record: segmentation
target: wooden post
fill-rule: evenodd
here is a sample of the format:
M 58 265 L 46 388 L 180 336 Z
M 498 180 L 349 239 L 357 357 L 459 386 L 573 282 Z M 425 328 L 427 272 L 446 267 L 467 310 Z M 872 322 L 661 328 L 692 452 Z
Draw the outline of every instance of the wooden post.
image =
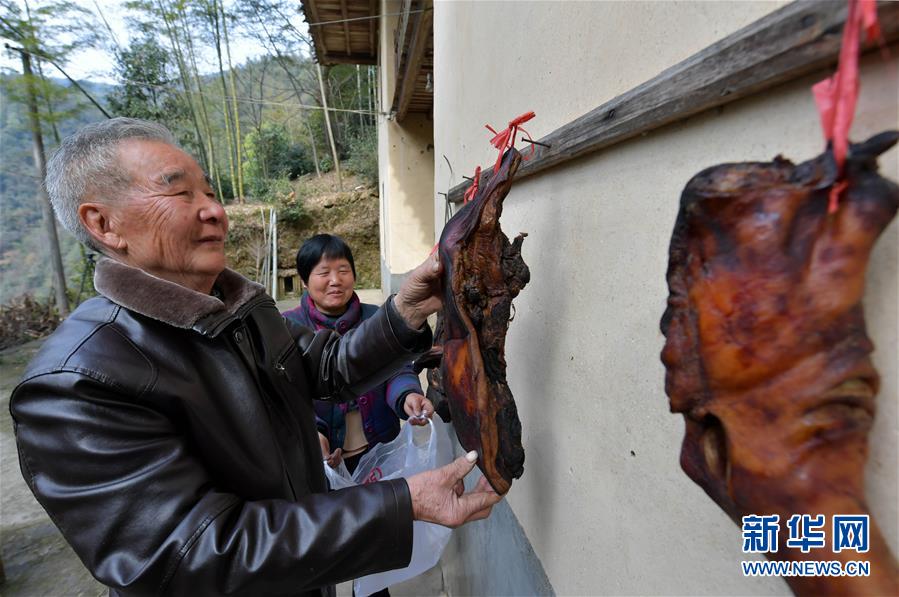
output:
M 312 151 L 316 175 L 319 179 L 322 176 L 320 168 L 318 155 L 314 133 L 309 123 L 308 116 L 304 114 L 303 120 L 308 132 L 310 140 L 310 144 Z
M 277 232 L 277 216 L 275 208 L 273 206 L 270 213 L 271 230 L 272 250 L 271 270 L 272 268 L 271 289 L 271 297 L 277 302 L 278 270 Z
M 362 113 L 364 109 L 361 88 L 362 90 L 361 81 L 360 65 L 356 64 L 357 99 L 358 109 L 360 110 L 359 114 L 360 128 L 364 126 L 364 117 Z
M 343 191 L 342 179 L 340 170 L 340 166 L 334 138 L 333 130 L 332 130 L 325 88 L 320 64 L 316 64 L 322 99 L 322 104 L 324 111 L 325 122 L 331 149 L 336 174 L 337 174 L 339 190 Z

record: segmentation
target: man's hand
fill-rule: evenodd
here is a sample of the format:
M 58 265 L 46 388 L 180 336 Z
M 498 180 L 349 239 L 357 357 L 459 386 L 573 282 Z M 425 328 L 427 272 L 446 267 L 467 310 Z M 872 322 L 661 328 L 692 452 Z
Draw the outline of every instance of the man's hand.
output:
M 420 394 L 416 393 L 411 393 L 406 395 L 403 407 L 404 411 L 409 417 L 409 423 L 413 425 L 427 425 L 427 419 L 433 415 L 434 411 L 433 405 L 427 398 Z
M 412 500 L 413 519 L 436 523 L 453 529 L 467 522 L 486 518 L 490 514 L 492 507 L 502 499 L 490 486 L 485 477 L 481 477 L 475 487 L 468 493 L 464 493 L 463 478 L 473 468 L 477 458 L 477 453 L 473 451 L 441 468 L 414 475 L 407 480 Z
M 429 315 L 439 310 L 442 306 L 441 288 L 442 284 L 441 272 L 443 268 L 436 251 L 409 274 L 394 299 L 394 306 L 410 328 L 416 330 L 422 326 Z

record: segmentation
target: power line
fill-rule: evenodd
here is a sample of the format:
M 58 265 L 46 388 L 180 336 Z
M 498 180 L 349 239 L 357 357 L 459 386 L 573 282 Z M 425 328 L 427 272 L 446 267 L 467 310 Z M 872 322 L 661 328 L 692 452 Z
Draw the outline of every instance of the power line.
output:
M 111 118 L 110 114 L 106 111 L 104 107 L 95 99 L 75 80 L 71 77 L 53 60 L 39 52 L 28 51 L 23 48 L 16 47 L 4 42 L 4 46 L 7 50 L 14 51 L 47 61 L 63 74 L 82 94 L 86 96 L 95 107 L 107 118 Z
M 229 101 L 235 101 L 243 103 L 259 105 L 268 105 L 286 107 L 291 107 L 310 110 L 326 110 L 322 106 L 310 105 L 298 103 L 267 100 L 259 98 L 250 98 L 226 95 L 216 96 L 202 91 L 190 90 L 189 93 L 194 93 L 204 97 L 218 99 L 220 97 Z M 330 107 L 326 109 L 331 112 L 343 112 L 367 115 L 386 116 L 389 114 L 383 112 L 368 110 L 350 109 L 336 108 Z M 173 86 L 152 83 L 143 81 L 138 81 L 121 77 L 121 81 L 143 86 L 167 90 L 172 90 Z
M 432 6 L 428 8 L 410 11 L 407 13 L 399 12 L 401 13 L 391 13 L 379 15 L 359 17 L 328 21 L 323 21 L 315 23 L 308 23 L 307 27 L 330 25 L 358 21 L 377 19 L 390 16 L 401 16 L 404 14 L 417 14 L 432 10 L 433 10 Z
M 111 118 L 111 116 L 98 101 L 89 94 L 76 80 L 71 77 L 54 61 L 41 53 L 30 51 L 4 43 L 7 49 L 27 54 L 47 61 L 63 74 L 78 90 L 82 92 L 105 117 Z M 221 96 L 227 100 L 231 100 L 243 103 L 289 107 L 308 110 L 325 110 L 325 107 L 297 103 L 281 102 L 252 98 L 243 98 L 235 96 Z M 379 116 L 389 116 L 384 112 L 367 110 L 334 108 L 330 107 L 326 109 L 331 112 L 340 112 Z M 122 78 L 122 81 L 143 86 L 169 90 L 171 86 Z M 190 93 L 195 93 L 204 97 L 212 97 L 209 93 L 191 90 Z M 413 12 L 425 12 L 423 10 Z
M 287 102 L 278 102 L 253 98 L 245 98 L 235 97 L 234 101 L 245 103 L 268 105 L 289 107 L 293 107 L 301 109 L 316 110 L 325 110 L 325 108 L 320 106 L 302 104 Z M 387 116 L 387 113 L 367 110 L 334 108 L 330 107 L 326 111 L 333 112 L 342 112 L 368 115 Z M 204 96 L 209 95 L 202 92 L 196 92 Z M 230 99 L 230 97 L 224 96 Z

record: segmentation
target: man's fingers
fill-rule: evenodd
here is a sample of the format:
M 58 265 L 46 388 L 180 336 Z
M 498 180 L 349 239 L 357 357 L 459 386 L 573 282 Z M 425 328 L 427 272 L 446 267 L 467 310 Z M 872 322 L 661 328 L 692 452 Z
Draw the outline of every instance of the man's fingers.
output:
M 458 481 L 462 480 L 473 468 L 477 460 L 477 451 L 470 451 L 465 455 L 456 459 L 455 461 L 447 466 L 450 468 L 451 480 L 454 484 Z
M 468 493 L 474 495 L 479 495 L 483 494 L 489 496 L 497 496 L 500 500 L 503 496 L 497 493 L 488 482 L 485 477 L 481 477 L 478 481 L 476 486 Z
M 430 264 L 430 269 L 431 273 L 435 275 L 439 273 L 442 265 L 440 260 L 439 251 L 434 251 L 428 259 L 431 263 Z
M 435 252 L 419 265 L 414 272 L 414 278 L 416 278 L 423 283 L 428 284 L 435 279 L 438 278 L 442 268 L 438 252 Z
M 459 497 L 459 501 L 463 508 L 463 511 L 467 513 L 465 520 L 475 520 L 481 514 L 485 517 L 489 515 L 491 508 L 503 498 L 494 492 L 472 492 Z
M 492 505 L 484 509 L 478 511 L 469 515 L 462 524 L 474 521 L 485 519 L 492 513 Z

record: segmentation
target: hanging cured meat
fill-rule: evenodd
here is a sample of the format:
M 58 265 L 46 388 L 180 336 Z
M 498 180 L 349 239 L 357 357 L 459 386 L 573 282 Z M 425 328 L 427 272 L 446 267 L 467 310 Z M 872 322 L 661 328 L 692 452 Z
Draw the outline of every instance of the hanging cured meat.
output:
M 866 333 L 862 302 L 866 268 L 875 241 L 895 216 L 899 202 L 899 186 L 877 174 L 876 158 L 899 140 L 899 132 L 887 132 L 850 147 L 839 182 L 844 187 L 834 213 L 828 213 L 828 198 L 839 172 L 830 152 L 797 166 L 779 157 L 770 163 L 740 163 L 717 165 L 696 175 L 684 189 L 670 247 L 667 278 L 670 294 L 661 327 L 667 339 L 662 355 L 671 410 L 683 414 L 687 426 L 681 454 L 681 467 L 738 523 L 744 515 L 780 515 L 781 550 L 766 555 L 776 560 L 870 560 L 870 577 L 794 577 L 786 579 L 797 592 L 819 594 L 846 593 L 899 594 L 899 568 L 872 519 L 868 552 L 832 551 L 835 530 L 831 527 L 833 515 L 867 515 L 863 476 L 879 378 L 868 355 L 874 349 Z M 784 545 L 788 519 L 795 514 L 825 515 L 827 548 L 807 553 Z
M 529 280 L 529 271 L 521 256 L 521 247 L 525 234 L 519 234 L 511 244 L 499 225 L 503 203 L 521 159 L 520 153 L 513 148 L 508 150 L 489 183 L 445 225 L 438 248 L 444 268 L 444 309 L 439 315 L 437 343 L 442 344 L 442 361 L 438 375 L 430 374 L 429 379 L 434 389 L 435 406 L 440 410 L 440 393 L 445 396 L 459 441 L 466 450 L 476 450 L 479 455 L 478 465 L 495 490 L 502 494 L 508 491 L 513 480 L 523 473 L 524 451 L 521 444 L 521 427 L 513 397 L 506 381 L 505 338 L 510 319 L 512 301 Z M 438 351 L 431 355 L 431 365 L 439 355 Z
M 442 361 L 443 349 L 442 345 L 443 339 L 443 311 L 437 313 L 437 320 L 434 332 L 434 346 L 427 352 L 413 362 L 413 370 L 417 374 L 426 369 L 427 384 L 426 397 L 434 406 L 435 411 L 444 422 L 452 422 L 452 416 L 449 409 L 449 405 L 444 392 L 440 366 Z

